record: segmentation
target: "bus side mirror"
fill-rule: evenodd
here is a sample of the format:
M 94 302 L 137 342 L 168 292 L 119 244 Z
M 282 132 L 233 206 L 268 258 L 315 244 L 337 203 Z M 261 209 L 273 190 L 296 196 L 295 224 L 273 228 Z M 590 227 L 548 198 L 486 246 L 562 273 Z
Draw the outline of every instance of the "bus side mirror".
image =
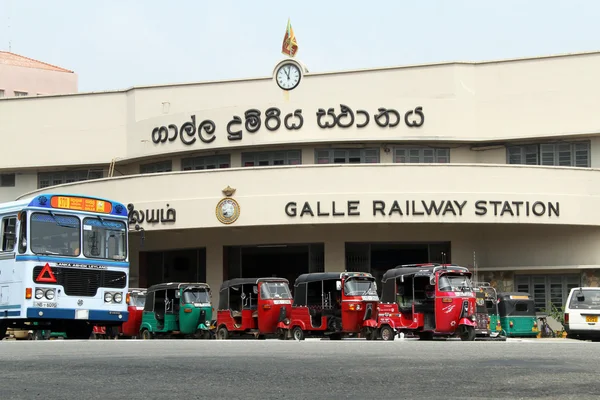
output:
M 336 281 L 336 290 L 339 291 L 342 289 L 341 281 Z

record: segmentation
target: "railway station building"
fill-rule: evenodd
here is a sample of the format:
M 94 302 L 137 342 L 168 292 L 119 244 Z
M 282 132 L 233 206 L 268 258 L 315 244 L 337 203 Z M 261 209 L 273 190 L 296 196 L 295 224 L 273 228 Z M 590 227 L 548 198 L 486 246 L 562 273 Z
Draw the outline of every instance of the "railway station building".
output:
M 450 262 L 471 268 L 479 281 L 489 282 L 500 290 L 531 292 L 539 310 L 564 303 L 570 287 L 600 284 L 600 218 L 598 198 L 600 191 L 600 115 L 598 111 L 600 87 L 600 52 L 482 62 L 455 62 L 312 74 L 300 61 L 286 58 L 260 78 L 137 87 L 117 91 L 6 98 L 0 99 L 0 135 L 3 151 L 0 160 L 0 201 L 20 199 L 45 192 L 99 196 L 130 205 L 130 236 L 131 288 L 171 281 L 202 281 L 211 284 L 216 302 L 221 281 L 237 277 L 282 276 L 293 282 L 300 273 L 323 271 L 364 271 L 379 277 L 388 269 L 403 263 Z

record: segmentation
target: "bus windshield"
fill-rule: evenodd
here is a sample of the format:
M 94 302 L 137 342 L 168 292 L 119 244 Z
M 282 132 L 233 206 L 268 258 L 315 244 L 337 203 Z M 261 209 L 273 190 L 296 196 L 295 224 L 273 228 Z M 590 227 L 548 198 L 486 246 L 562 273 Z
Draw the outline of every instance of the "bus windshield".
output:
M 95 217 L 93 217 L 83 219 L 83 253 L 85 257 L 115 260 L 124 260 L 126 257 L 126 233 L 127 235 L 126 226 L 124 222 Z
M 80 219 L 74 216 L 52 213 L 34 212 L 31 217 L 30 238 L 31 243 L 30 248 L 33 253 L 43 255 L 80 256 Z

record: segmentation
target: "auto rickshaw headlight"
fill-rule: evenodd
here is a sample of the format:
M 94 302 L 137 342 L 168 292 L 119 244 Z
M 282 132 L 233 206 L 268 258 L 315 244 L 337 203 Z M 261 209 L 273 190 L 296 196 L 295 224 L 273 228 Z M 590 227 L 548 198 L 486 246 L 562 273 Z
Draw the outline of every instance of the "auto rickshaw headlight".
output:
M 112 294 L 110 292 L 106 292 L 104 295 L 104 300 L 106 303 L 111 302 L 112 298 Z
M 113 297 L 114 302 L 119 303 L 121 303 L 122 299 L 122 294 L 120 293 L 115 293 Z
M 475 322 L 476 321 L 476 317 L 474 314 L 470 316 L 471 321 Z

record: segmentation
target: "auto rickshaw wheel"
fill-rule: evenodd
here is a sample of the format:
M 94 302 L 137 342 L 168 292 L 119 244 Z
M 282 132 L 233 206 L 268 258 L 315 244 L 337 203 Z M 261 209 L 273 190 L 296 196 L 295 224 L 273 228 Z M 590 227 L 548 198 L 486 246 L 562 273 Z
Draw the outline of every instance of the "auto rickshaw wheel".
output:
M 463 325 L 460 328 L 460 332 L 459 336 L 462 341 L 474 341 L 476 334 L 474 327 Z
M 305 339 L 303 330 L 298 326 L 295 326 L 292 330 L 292 337 L 296 340 L 300 341 Z
M 229 333 L 226 327 L 225 326 L 221 326 L 218 330 L 216 336 L 217 339 L 220 340 L 224 340 L 228 339 L 229 335 Z
M 277 331 L 277 339 L 280 340 L 286 340 L 286 331 L 282 330 L 284 329 L 279 328 Z
M 152 339 L 152 334 L 149 330 L 145 329 L 142 331 L 141 338 L 144 340 L 148 340 Z
M 395 336 L 393 331 L 391 327 L 387 326 L 385 326 L 381 328 L 380 334 L 380 338 L 385 341 L 393 341 Z

